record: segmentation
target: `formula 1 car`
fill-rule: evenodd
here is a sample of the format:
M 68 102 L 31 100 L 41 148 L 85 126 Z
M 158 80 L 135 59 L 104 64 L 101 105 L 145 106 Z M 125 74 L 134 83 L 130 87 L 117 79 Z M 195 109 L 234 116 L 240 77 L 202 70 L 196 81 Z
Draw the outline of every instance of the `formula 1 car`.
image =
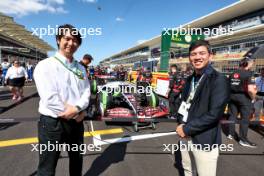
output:
M 109 122 L 131 122 L 134 126 L 134 131 L 139 131 L 139 127 L 142 126 L 147 127 L 142 124 L 146 124 L 154 129 L 156 128 L 155 122 L 151 122 L 150 119 L 161 118 L 168 116 L 168 109 L 166 105 L 159 98 L 152 89 L 152 88 L 148 83 L 142 82 L 135 85 L 130 83 L 119 81 L 115 81 L 113 77 L 98 77 L 96 82 L 97 86 L 97 91 L 95 103 L 97 117 L 97 120 L 101 120 Z

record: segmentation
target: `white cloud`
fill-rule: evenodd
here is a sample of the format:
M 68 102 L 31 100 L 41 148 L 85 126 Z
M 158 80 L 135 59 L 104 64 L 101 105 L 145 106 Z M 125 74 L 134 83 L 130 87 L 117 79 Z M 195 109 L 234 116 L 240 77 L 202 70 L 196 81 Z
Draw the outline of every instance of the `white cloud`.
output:
M 138 45 L 143 43 L 148 40 L 139 40 L 135 43 Z
M 62 8 L 64 7 L 58 7 L 57 9 L 56 7 L 56 12 L 59 13 L 67 13 L 69 12 L 64 9 Z
M 50 13 L 67 13 L 67 11 L 63 9 L 62 5 L 64 4 L 64 0 L 1 0 L 0 3 L 0 12 L 7 14 L 19 16 L 23 16 L 28 15 L 32 13 L 37 13 L 46 11 Z
M 124 19 L 120 17 L 117 17 L 115 20 L 119 22 L 124 21 Z

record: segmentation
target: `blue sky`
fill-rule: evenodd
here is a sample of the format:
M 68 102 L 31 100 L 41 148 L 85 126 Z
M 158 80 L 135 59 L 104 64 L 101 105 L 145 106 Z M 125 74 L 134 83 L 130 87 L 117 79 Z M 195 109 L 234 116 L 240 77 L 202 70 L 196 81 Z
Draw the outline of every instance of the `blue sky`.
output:
M 16 22 L 23 25 L 29 30 L 33 32 L 32 28 L 47 28 L 49 24 L 52 28 L 62 24 L 68 23 L 80 28 L 102 28 L 102 35 L 90 35 L 83 39 L 83 43 L 75 55 L 79 60 L 86 52 L 92 54 L 95 59 L 94 65 L 102 59 L 123 50 L 136 45 L 138 42 L 152 38 L 160 34 L 163 28 L 177 27 L 216 10 L 238 1 L 236 0 L 0 0 L 0 11 L 14 18 Z M 43 39 L 56 49 L 56 44 L 54 36 L 43 36 Z M 51 56 L 53 53 L 49 53 Z

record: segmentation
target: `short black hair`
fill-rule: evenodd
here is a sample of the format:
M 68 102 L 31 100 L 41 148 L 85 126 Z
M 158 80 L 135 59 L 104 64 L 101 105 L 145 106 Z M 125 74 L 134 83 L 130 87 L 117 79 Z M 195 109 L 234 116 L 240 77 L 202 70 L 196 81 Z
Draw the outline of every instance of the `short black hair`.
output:
M 89 59 L 91 62 L 93 59 L 93 58 L 90 54 L 86 54 L 83 56 L 83 60 L 85 57 L 85 59 Z
M 191 52 L 192 51 L 198 47 L 203 46 L 205 46 L 210 54 L 212 53 L 211 46 L 208 41 L 204 40 L 200 39 L 202 40 L 197 40 L 191 43 L 189 49 L 189 55 Z
M 69 31 L 71 35 L 75 37 L 77 39 L 79 46 L 81 45 L 82 41 L 82 37 L 78 29 L 75 27 L 69 24 L 65 24 L 60 26 L 59 26 L 57 30 L 56 36 L 56 40 L 59 41 L 60 41 L 63 36 L 65 36 L 66 32 Z M 57 42 L 57 46 L 59 47 L 59 45 Z
M 174 68 L 173 67 L 177 69 L 178 71 L 178 66 L 176 64 L 172 64 L 170 67 L 170 68 Z

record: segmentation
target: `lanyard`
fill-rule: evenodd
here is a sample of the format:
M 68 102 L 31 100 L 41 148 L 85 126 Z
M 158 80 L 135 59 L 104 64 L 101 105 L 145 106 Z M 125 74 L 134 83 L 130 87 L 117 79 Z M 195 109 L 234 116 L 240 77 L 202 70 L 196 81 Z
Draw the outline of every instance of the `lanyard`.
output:
M 199 80 L 195 86 L 194 83 L 194 77 L 192 78 L 191 91 L 188 98 L 187 99 L 187 103 L 190 103 L 193 99 L 198 87 L 200 84 L 204 76 L 204 73 Z
M 77 61 L 74 61 L 74 66 L 75 70 L 74 70 L 64 63 L 58 58 L 55 56 L 53 57 L 58 61 L 67 69 L 73 73 L 80 79 L 84 80 L 84 75 L 82 71 L 80 70 L 78 66 Z

